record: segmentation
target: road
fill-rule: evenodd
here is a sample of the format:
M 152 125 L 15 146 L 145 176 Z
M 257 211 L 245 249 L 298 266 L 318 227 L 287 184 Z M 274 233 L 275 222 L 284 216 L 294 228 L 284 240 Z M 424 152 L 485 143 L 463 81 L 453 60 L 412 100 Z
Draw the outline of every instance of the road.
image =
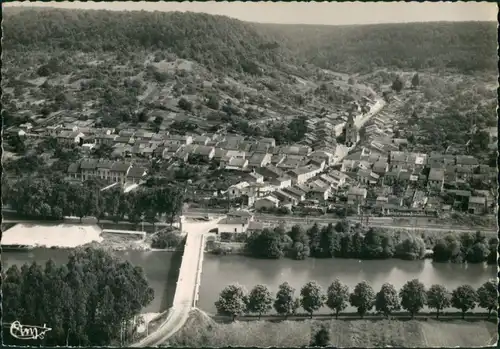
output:
M 181 329 L 188 319 L 189 313 L 195 305 L 197 283 L 198 281 L 197 277 L 198 269 L 202 267 L 200 262 L 202 255 L 204 240 L 203 236 L 218 225 L 219 218 L 208 222 L 191 222 L 187 221 L 183 222 L 183 231 L 187 231 L 187 238 L 181 265 L 172 307 L 165 321 L 153 332 L 138 342 L 133 344 L 132 347 L 137 347 L 156 346 L 165 342 L 171 336 Z

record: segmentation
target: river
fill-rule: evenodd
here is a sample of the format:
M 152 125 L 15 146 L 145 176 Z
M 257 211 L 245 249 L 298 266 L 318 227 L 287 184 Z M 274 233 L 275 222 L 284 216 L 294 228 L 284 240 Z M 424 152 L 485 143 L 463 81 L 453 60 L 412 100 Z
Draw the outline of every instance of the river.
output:
M 308 281 L 316 281 L 325 289 L 336 277 L 352 289 L 359 281 L 366 280 L 378 291 L 383 283 L 390 282 L 398 289 L 408 280 L 418 278 L 428 287 L 433 284 L 442 284 L 451 290 L 462 284 L 470 284 L 476 288 L 490 278 L 496 276 L 496 268 L 492 266 L 432 263 L 432 260 L 414 261 L 403 261 L 395 259 L 372 261 L 363 261 L 343 259 L 308 259 L 301 262 L 287 259 L 275 260 L 261 260 L 240 256 L 217 256 L 207 253 L 204 259 L 199 303 L 198 307 L 210 313 L 215 313 L 214 303 L 217 299 L 219 293 L 226 285 L 237 282 L 250 290 L 255 284 L 266 284 L 274 294 L 281 282 L 288 281 L 296 290 L 297 297 L 301 287 Z M 168 308 L 172 302 L 180 264 L 180 255 L 172 252 L 152 251 L 117 251 L 116 254 L 136 265 L 142 266 L 149 282 L 155 293 L 155 299 L 142 312 L 159 312 Z M 57 264 L 66 263 L 69 251 L 54 249 L 36 249 L 29 251 L 2 253 L 3 267 L 7 269 L 10 265 L 36 261 L 43 264 L 51 257 Z M 321 311 L 328 312 L 328 308 Z
M 451 290 L 462 284 L 469 284 L 476 288 L 489 279 L 496 276 L 496 268 L 493 266 L 434 263 L 430 260 L 412 261 L 404 261 L 396 259 L 369 261 L 361 261 L 350 259 L 310 259 L 299 261 L 286 259 L 276 260 L 261 260 L 240 256 L 218 256 L 207 254 L 204 259 L 200 291 L 200 300 L 198 306 L 209 313 L 216 313 L 214 303 L 218 298 L 219 293 L 227 284 L 238 283 L 245 287 L 248 291 L 257 284 L 265 284 L 274 294 L 278 289 L 278 285 L 286 281 L 297 290 L 294 295 L 298 296 L 302 286 L 309 281 L 316 281 L 326 290 L 330 283 L 336 278 L 347 285 L 351 291 L 357 283 L 364 280 L 370 283 L 377 292 L 383 283 L 390 282 L 398 289 L 407 281 L 417 277 L 427 288 L 433 284 L 441 284 Z M 320 312 L 329 312 L 326 308 Z M 348 307 L 348 311 L 355 310 Z

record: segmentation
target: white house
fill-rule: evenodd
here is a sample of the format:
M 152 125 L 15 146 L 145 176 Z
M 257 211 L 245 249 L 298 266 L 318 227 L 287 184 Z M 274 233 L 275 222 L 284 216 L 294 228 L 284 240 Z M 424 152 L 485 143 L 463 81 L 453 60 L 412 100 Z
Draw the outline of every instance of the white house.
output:
M 230 217 L 223 219 L 218 223 L 218 227 L 219 233 L 245 233 L 247 230 L 250 222 L 247 218 L 243 217 Z
M 233 185 L 228 188 L 228 194 L 230 199 L 232 199 L 240 197 L 246 193 L 249 186 L 249 182 L 244 181 L 237 184 Z

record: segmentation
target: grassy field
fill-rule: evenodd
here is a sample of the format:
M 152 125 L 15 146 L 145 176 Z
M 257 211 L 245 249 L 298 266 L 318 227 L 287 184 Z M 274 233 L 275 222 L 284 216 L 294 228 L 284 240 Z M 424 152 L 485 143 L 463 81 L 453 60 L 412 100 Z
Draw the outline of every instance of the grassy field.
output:
M 218 323 L 199 310 L 194 310 L 184 327 L 162 346 L 187 347 L 226 347 L 230 346 L 257 347 L 301 347 L 309 344 L 311 335 L 323 324 L 330 328 L 331 345 L 341 347 L 380 347 L 385 346 L 420 347 L 473 347 L 493 345 L 496 341 L 497 335 L 497 324 L 485 321 L 470 322 L 457 320 L 451 321 L 442 321 L 430 320 L 426 321 L 354 320 L 330 320 L 322 321 L 316 320 L 269 322 L 264 321 L 238 322 L 227 324 Z

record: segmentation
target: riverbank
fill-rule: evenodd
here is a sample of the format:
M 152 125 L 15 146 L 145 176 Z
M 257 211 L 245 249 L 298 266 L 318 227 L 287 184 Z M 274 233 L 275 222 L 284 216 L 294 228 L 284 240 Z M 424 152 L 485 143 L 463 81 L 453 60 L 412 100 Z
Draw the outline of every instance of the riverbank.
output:
M 308 346 L 312 335 L 322 326 L 326 326 L 330 331 L 330 345 L 340 347 L 383 347 L 387 346 L 406 347 L 477 347 L 494 345 L 498 337 L 496 324 L 486 321 L 477 321 L 471 322 L 462 320 L 440 321 L 430 319 L 426 321 L 414 320 L 407 321 L 395 320 L 315 320 L 270 322 L 261 320 L 249 322 L 238 321 L 228 324 L 218 323 L 200 310 L 193 310 L 185 326 L 161 346 L 184 347 L 299 347 Z

